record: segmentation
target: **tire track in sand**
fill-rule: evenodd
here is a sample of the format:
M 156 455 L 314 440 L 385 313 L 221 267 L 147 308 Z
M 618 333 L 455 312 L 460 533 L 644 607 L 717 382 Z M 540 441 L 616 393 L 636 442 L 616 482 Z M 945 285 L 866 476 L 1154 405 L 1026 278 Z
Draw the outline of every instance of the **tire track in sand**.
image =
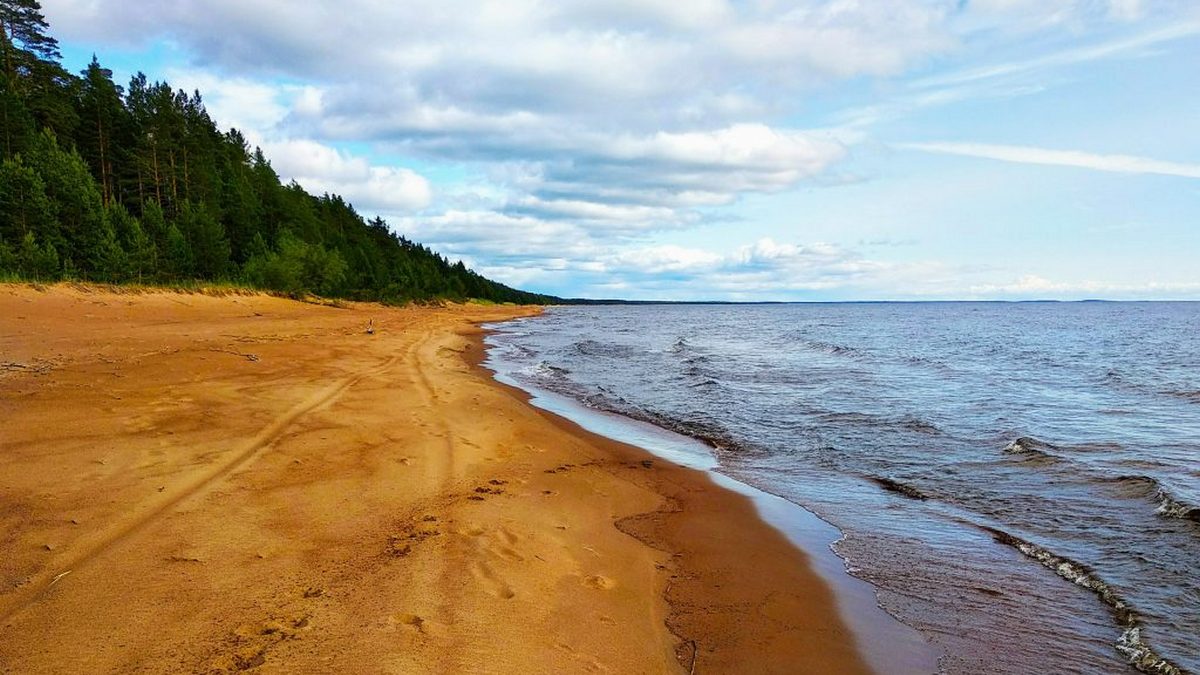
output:
M 450 674 L 470 671 L 478 666 L 487 655 L 482 647 L 486 642 L 485 636 L 479 635 L 470 622 L 461 620 L 464 596 L 472 584 L 484 588 L 496 598 L 511 598 L 513 593 L 487 565 L 474 537 L 459 534 L 440 540 L 445 553 L 433 559 L 434 564 L 425 574 L 423 579 L 439 589 L 438 617 L 454 628 L 439 645 L 440 658 L 430 666 L 432 672 Z M 436 471 L 442 499 L 453 501 L 464 498 L 457 494 L 458 447 L 453 426 L 448 422 L 445 412 L 438 409 L 451 404 L 440 396 L 428 372 L 430 368 L 437 369 L 439 354 L 436 333 L 425 330 L 407 350 L 408 363 L 416 375 L 414 383 L 433 423 L 430 432 L 442 437 L 443 445 Z M 471 560 L 467 568 L 446 564 L 447 560 Z
M 298 403 L 276 418 L 248 441 L 230 458 L 199 477 L 186 487 L 176 492 L 164 501 L 155 504 L 147 511 L 131 519 L 120 522 L 88 541 L 82 542 L 77 553 L 57 563 L 29 583 L 15 590 L 0 607 L 0 624 L 5 624 L 26 608 L 38 601 L 58 582 L 69 579 L 68 575 L 88 564 L 142 529 L 159 519 L 187 499 L 199 495 L 236 471 L 252 463 L 264 450 L 281 437 L 296 420 L 315 409 L 334 400 L 356 383 L 366 377 L 383 373 L 394 365 L 400 358 L 396 356 L 373 368 L 368 368 L 334 382 Z

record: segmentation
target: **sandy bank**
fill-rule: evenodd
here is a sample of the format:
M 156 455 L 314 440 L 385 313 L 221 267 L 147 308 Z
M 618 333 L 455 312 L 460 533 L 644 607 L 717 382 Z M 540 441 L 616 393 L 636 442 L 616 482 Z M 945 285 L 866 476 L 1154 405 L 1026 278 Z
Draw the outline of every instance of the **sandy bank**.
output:
M 695 652 L 695 672 L 860 672 L 863 668 L 823 586 L 783 538 L 758 520 L 749 501 L 714 487 L 706 477 L 588 433 L 527 405 L 520 393 L 498 385 L 476 366 L 480 352 L 476 323 L 536 311 L 511 307 L 387 308 L 366 305 L 332 308 L 258 296 L 138 295 L 0 286 L 0 672 L 221 672 L 252 668 L 264 672 L 600 672 L 637 673 L 688 672 Z

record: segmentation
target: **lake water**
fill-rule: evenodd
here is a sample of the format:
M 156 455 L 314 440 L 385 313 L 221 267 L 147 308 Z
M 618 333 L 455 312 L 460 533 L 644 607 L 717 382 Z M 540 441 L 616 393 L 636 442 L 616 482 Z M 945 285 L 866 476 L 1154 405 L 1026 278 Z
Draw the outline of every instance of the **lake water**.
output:
M 873 585 L 879 606 L 923 636 L 938 651 L 940 670 L 950 673 L 1133 672 L 1200 672 L 1200 303 L 884 303 L 751 305 L 556 306 L 539 317 L 499 324 L 490 339 L 490 365 L 511 381 L 706 441 L 721 472 L 806 508 L 844 533 L 834 548 L 852 575 Z

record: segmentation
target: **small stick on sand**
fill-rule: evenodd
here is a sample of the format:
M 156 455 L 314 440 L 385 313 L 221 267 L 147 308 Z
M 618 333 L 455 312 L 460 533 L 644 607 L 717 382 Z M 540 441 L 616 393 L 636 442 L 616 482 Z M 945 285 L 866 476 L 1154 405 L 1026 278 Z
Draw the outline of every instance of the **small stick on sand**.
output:
M 692 655 L 690 667 L 689 671 L 689 675 L 694 675 L 695 671 L 696 664 L 698 651 L 697 650 L 697 645 L 695 640 L 691 640 L 690 642 L 692 649 Z
M 71 570 L 66 571 L 62 572 L 55 576 L 49 585 L 52 586 L 56 583 L 62 578 L 70 574 Z

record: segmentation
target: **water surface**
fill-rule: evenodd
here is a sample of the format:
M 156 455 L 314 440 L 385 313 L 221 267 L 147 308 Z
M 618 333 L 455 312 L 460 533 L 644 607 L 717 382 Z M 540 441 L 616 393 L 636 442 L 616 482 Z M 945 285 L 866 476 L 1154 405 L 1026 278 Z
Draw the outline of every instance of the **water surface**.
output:
M 1150 672 L 1200 671 L 1200 412 L 1200 303 L 866 303 L 851 304 L 554 307 L 543 316 L 498 325 L 491 354 L 493 367 L 519 384 L 567 395 L 587 406 L 644 421 L 707 441 L 722 472 L 813 511 L 845 533 L 835 547 L 852 574 L 874 585 L 880 606 L 924 636 L 941 653 L 940 669 L 949 673 L 1129 672 L 1134 661 Z

